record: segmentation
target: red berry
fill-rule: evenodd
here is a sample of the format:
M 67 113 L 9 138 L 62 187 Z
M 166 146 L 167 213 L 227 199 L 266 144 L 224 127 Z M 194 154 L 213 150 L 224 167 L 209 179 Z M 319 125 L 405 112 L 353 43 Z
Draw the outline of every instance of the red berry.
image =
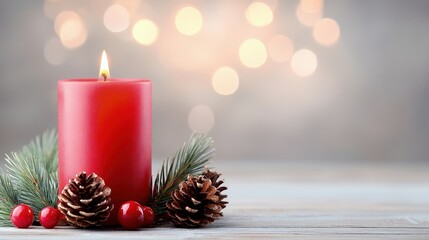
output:
M 154 212 L 151 208 L 147 206 L 143 206 L 144 217 L 144 221 L 143 225 L 144 227 L 148 227 L 151 226 L 154 220 L 155 216 Z
M 134 201 L 129 201 L 124 203 L 120 206 L 120 207 L 118 211 L 118 218 L 120 225 L 126 229 L 133 230 L 134 230 L 142 226 L 144 222 L 144 214 L 142 206 L 138 203 Z
M 30 206 L 29 206 L 25 204 L 19 204 L 12 210 L 11 215 L 11 222 L 18 228 L 27 228 L 33 223 L 34 217 L 34 213 Z
M 39 221 L 41 225 L 45 228 L 49 229 L 53 228 L 58 224 L 60 215 L 60 212 L 56 209 L 50 206 L 43 208 L 40 212 L 38 216 Z

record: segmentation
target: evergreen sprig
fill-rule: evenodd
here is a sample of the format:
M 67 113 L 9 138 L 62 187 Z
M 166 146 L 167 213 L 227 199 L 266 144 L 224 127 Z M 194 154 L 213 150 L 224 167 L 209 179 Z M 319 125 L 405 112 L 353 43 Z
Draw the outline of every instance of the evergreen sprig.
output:
M 41 137 L 37 137 L 27 145 L 23 147 L 20 152 L 13 152 L 9 155 L 6 155 L 6 168 L 4 172 L 0 174 L 0 226 L 10 226 L 10 213 L 13 207 L 20 203 L 24 203 L 30 205 L 35 212 L 36 217 L 41 209 L 47 206 L 52 206 L 56 207 L 58 201 L 57 197 L 58 189 L 58 139 L 56 130 L 52 130 L 44 133 Z M 200 174 L 204 167 L 214 156 L 213 139 L 205 135 L 193 133 L 186 143 L 177 151 L 173 157 L 164 161 L 160 170 L 156 176 L 151 189 L 149 204 L 155 212 L 158 224 L 162 221 L 167 211 L 166 204 L 171 198 L 170 195 L 173 190 L 176 189 L 181 181 L 185 180 L 188 175 Z
M 24 203 L 30 205 L 35 212 L 36 217 L 41 209 L 47 206 L 52 206 L 56 207 L 57 203 L 58 183 L 57 177 L 58 165 L 58 155 L 57 132 L 54 130 L 44 132 L 41 137 L 37 137 L 27 145 L 19 152 L 13 152 L 9 155 L 6 154 L 6 170 L 2 175 L 0 181 L 0 214 L 0 225 L 10 225 L 9 215 L 12 209 L 17 203 Z
M 17 204 L 18 204 L 18 196 L 16 191 L 8 174 L 3 173 L 1 174 L 0 175 L 0 226 L 10 226 L 12 225 L 10 221 L 10 214 L 13 207 Z
M 176 189 L 181 181 L 185 180 L 188 175 L 200 174 L 204 168 L 204 167 L 214 156 L 215 149 L 213 147 L 213 139 L 205 135 L 193 133 L 188 142 L 183 145 L 175 154 L 173 157 L 164 161 L 160 170 L 157 174 L 154 183 L 149 204 L 156 214 L 155 220 L 159 223 L 163 221 L 167 211 L 166 204 L 171 198 L 170 195 L 173 190 Z

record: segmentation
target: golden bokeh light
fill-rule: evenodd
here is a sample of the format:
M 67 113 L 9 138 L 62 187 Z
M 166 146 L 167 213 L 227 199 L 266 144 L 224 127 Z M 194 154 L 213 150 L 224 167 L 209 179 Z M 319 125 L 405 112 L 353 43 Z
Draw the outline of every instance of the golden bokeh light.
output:
M 212 77 L 212 85 L 214 89 L 218 94 L 223 95 L 230 95 L 232 94 L 238 89 L 239 85 L 239 77 L 236 71 L 233 69 L 229 67 L 224 66 L 216 70 Z
M 175 19 L 175 23 L 177 30 L 181 33 L 185 35 L 194 35 L 198 33 L 201 29 L 203 25 L 203 18 L 199 10 L 193 7 L 185 7 L 181 9 L 180 9 L 176 15 Z
M 260 2 L 254 2 L 247 8 L 245 16 L 249 23 L 254 26 L 260 27 L 265 26 L 269 24 L 273 21 L 273 14 L 272 10 L 267 4 Z
M 60 28 L 60 31 L 59 36 L 62 43 L 65 47 L 70 48 L 76 48 L 80 46 L 86 41 L 87 37 L 87 31 L 86 27 L 83 22 L 79 19 L 74 19 L 70 18 L 63 22 L 63 23 Z
M 194 107 L 193 107 L 189 114 L 188 119 L 188 124 L 191 130 L 192 130 L 199 133 L 206 133 L 210 131 L 213 127 L 215 123 L 215 117 L 213 112 L 212 109 L 205 105 L 198 105 Z
M 45 59 L 49 64 L 54 65 L 61 65 L 65 60 L 66 54 L 66 50 L 62 45 L 60 40 L 56 37 L 55 37 L 46 42 L 46 43 L 44 47 L 44 55 Z
M 325 18 L 318 21 L 317 21 L 313 29 L 313 35 L 316 41 L 321 44 L 324 45 L 331 45 L 337 42 L 340 36 L 340 29 L 338 23 L 334 20 L 329 18 Z
M 299 2 L 301 9 L 305 12 L 318 12 L 322 11 L 324 3 L 324 1 L 322 0 L 300 0 L 300 4 Z
M 256 68 L 260 67 L 266 62 L 267 58 L 267 53 L 265 45 L 259 40 L 257 39 L 249 39 L 245 41 L 240 45 L 239 54 L 239 56 L 240 60 L 244 66 L 251 68 Z
M 294 73 L 299 76 L 304 77 L 312 75 L 315 71 L 317 67 L 318 64 L 316 55 L 311 51 L 307 49 L 302 49 L 294 53 L 291 60 L 291 68 Z
M 58 36 L 60 35 L 61 27 L 65 21 L 71 19 L 79 21 L 81 21 L 81 19 L 79 15 L 76 12 L 72 11 L 62 11 L 55 17 L 54 28 Z
M 317 21 L 321 19 L 322 18 L 323 10 L 323 1 L 321 0 L 301 0 L 297 8 L 296 9 L 296 15 L 300 23 L 308 27 L 313 27 Z
M 151 21 L 147 19 L 140 19 L 133 27 L 132 34 L 135 40 L 139 43 L 143 45 L 150 45 L 152 44 L 157 40 L 158 36 L 158 30 L 159 32 L 157 25 Z
M 128 28 L 130 21 L 130 15 L 127 9 L 124 7 L 118 4 L 114 4 L 107 9 L 104 14 L 104 18 L 103 19 L 104 25 L 109 31 L 114 32 L 120 32 L 125 30 Z
M 275 35 L 270 41 L 268 45 L 268 50 L 272 60 L 276 62 L 284 62 L 288 60 L 289 60 L 292 55 L 294 50 L 293 43 L 289 38 L 283 35 Z

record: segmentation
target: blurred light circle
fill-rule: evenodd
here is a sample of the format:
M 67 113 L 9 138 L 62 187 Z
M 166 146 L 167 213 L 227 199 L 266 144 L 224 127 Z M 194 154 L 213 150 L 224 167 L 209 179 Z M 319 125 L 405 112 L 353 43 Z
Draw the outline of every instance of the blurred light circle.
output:
M 261 66 L 266 62 L 267 58 L 267 52 L 265 46 L 260 40 L 256 39 L 248 39 L 241 44 L 239 51 L 239 56 L 240 60 L 244 66 L 251 68 L 257 68 Z
M 194 107 L 193 107 L 189 114 L 188 121 L 189 126 L 193 131 L 201 133 L 205 133 L 210 131 L 213 127 L 215 122 L 215 117 L 213 112 L 208 106 L 204 105 L 198 105 Z
M 317 21 L 313 29 L 313 35 L 316 41 L 321 44 L 324 45 L 331 45 L 337 42 L 340 36 L 340 29 L 338 23 L 334 20 L 329 18 L 325 18 L 318 21 Z
M 120 32 L 125 30 L 128 28 L 130 21 L 130 15 L 127 9 L 122 6 L 118 4 L 114 4 L 107 9 L 104 14 L 104 25 L 109 31 L 114 32 Z
M 56 65 L 61 65 L 65 60 L 65 56 L 66 52 L 59 39 L 55 37 L 51 39 L 47 42 L 46 43 L 44 47 L 44 55 L 45 59 L 49 64 Z
M 54 28 L 58 36 L 60 36 L 61 27 L 65 21 L 71 19 L 79 21 L 81 21 L 81 19 L 80 17 L 76 12 L 72 11 L 62 11 L 55 17 Z
M 65 47 L 70 48 L 75 48 L 80 46 L 86 41 L 87 37 L 87 33 L 86 28 L 83 22 L 79 19 L 80 20 L 72 19 L 68 19 L 61 25 L 59 37 L 62 43 Z
M 158 35 L 158 28 L 156 24 L 151 21 L 147 19 L 140 19 L 133 27 L 132 33 L 135 40 L 139 43 L 143 45 L 150 45 L 154 43 L 157 39 Z
M 272 10 L 267 4 L 260 2 L 255 2 L 250 5 L 249 6 L 246 11 L 246 18 L 250 24 L 259 27 L 265 26 L 269 24 L 273 21 L 273 14 Z
M 305 12 L 311 13 L 312 12 L 319 12 L 323 10 L 324 1 L 322 0 L 300 0 L 300 2 L 299 4 L 302 10 Z
M 297 7 L 296 11 L 296 15 L 300 23 L 308 27 L 313 27 L 318 20 L 322 18 L 322 10 L 314 11 L 306 11 L 303 9 L 301 4 Z
M 268 45 L 268 50 L 271 57 L 273 61 L 278 62 L 284 62 L 288 60 L 289 60 L 293 53 L 294 48 L 293 46 L 293 42 L 287 37 L 283 35 L 275 35 L 270 41 Z
M 311 51 L 307 49 L 302 49 L 298 51 L 292 56 L 291 62 L 291 66 L 292 70 L 296 75 L 304 77 L 309 76 L 314 73 L 317 67 L 317 58 L 315 54 Z
M 175 19 L 175 23 L 177 30 L 181 33 L 185 35 L 194 35 L 198 33 L 201 29 L 203 25 L 203 19 L 201 14 L 196 8 L 192 7 L 185 7 L 181 9 L 180 9 L 176 15 Z
M 214 89 L 218 94 L 223 95 L 230 95 L 232 94 L 238 89 L 239 85 L 239 77 L 236 71 L 233 69 L 229 67 L 224 66 L 216 70 L 212 77 L 212 84 Z

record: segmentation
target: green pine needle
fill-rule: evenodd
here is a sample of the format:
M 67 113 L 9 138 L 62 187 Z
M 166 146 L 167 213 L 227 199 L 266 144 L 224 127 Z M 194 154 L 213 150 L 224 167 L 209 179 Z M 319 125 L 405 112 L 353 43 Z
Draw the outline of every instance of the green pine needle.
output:
M 0 201 L 0 225 L 10 225 L 9 217 L 11 209 L 18 203 L 24 203 L 29 205 L 33 208 L 36 217 L 41 209 L 47 206 L 52 206 L 56 207 L 57 203 L 58 185 L 57 177 L 58 161 L 58 155 L 57 134 L 55 130 L 51 130 L 44 133 L 41 137 L 37 137 L 17 153 L 6 154 L 6 171 L 3 175 L 0 182 L 0 198 L 5 201 Z M 14 195 L 10 194 L 14 191 Z
M 14 188 L 11 180 L 7 174 L 0 174 L 0 226 L 12 226 L 12 225 L 10 221 L 10 214 L 13 207 L 18 204 L 18 198 L 16 190 Z
M 39 161 L 48 173 L 53 173 L 57 172 L 58 168 L 58 160 L 57 162 L 58 154 L 58 148 L 57 141 L 58 139 L 56 130 L 51 130 L 43 133 L 41 137 L 38 136 L 32 141 L 27 145 L 23 147 L 21 153 L 24 157 L 28 158 L 35 157 L 39 158 Z
M 152 198 L 150 199 L 149 204 L 155 213 L 157 222 L 161 222 L 165 216 L 167 211 L 166 204 L 171 198 L 170 195 L 173 190 L 176 189 L 181 181 L 185 180 L 188 175 L 200 174 L 204 167 L 214 156 L 215 149 L 213 147 L 213 138 L 200 134 L 193 133 L 188 142 L 183 145 L 172 158 L 163 162 L 161 169 L 157 174 L 153 186 Z
M 30 205 L 35 212 L 36 218 L 39 211 L 46 206 L 57 206 L 58 180 L 57 174 L 58 170 L 58 155 L 57 132 L 53 130 L 44 133 L 41 137 L 37 137 L 19 152 L 6 155 L 6 172 L 0 175 L 0 226 L 10 226 L 10 213 L 13 207 L 20 203 L 24 203 Z M 189 141 L 182 146 L 171 159 L 167 159 L 162 165 L 161 169 L 156 176 L 150 196 L 149 204 L 155 212 L 157 221 L 161 223 L 167 211 L 166 204 L 171 198 L 170 195 L 173 190 L 176 189 L 181 181 L 185 180 L 188 175 L 200 174 L 204 167 L 214 156 L 213 139 L 207 136 L 193 133 L 190 138 Z

